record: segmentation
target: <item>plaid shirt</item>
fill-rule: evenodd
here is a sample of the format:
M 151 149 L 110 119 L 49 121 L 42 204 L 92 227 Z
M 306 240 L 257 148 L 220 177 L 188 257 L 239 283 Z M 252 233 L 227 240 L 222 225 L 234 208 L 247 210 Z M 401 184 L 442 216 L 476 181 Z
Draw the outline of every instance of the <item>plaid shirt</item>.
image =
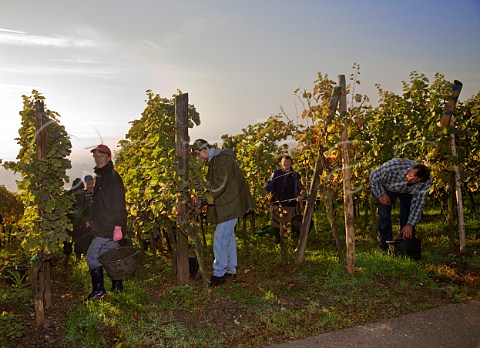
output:
M 407 193 L 413 195 L 412 199 L 409 217 L 408 218 L 407 225 L 415 226 L 420 219 L 425 199 L 429 192 L 432 182 L 430 178 L 427 182 L 420 182 L 412 185 L 408 185 L 405 176 L 409 169 L 410 169 L 418 163 L 408 159 L 395 158 L 386 162 L 382 165 L 372 171 L 370 175 L 370 183 L 373 195 L 378 198 L 388 191 L 396 193 Z

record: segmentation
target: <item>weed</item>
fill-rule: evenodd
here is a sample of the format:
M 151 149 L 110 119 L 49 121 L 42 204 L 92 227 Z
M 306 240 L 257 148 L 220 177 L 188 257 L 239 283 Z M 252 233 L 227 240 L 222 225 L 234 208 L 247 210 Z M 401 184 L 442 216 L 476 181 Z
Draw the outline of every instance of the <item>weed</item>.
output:
M 267 301 L 273 301 L 275 300 L 275 296 L 273 292 L 271 291 L 266 291 L 264 296 L 264 300 Z
M 162 301 L 162 307 L 167 308 L 193 308 L 197 305 L 194 300 L 195 298 L 194 296 L 195 290 L 192 286 L 188 285 L 183 285 L 181 286 L 174 286 L 166 290 L 164 293 Z
M 23 324 L 20 316 L 10 312 L 4 311 L 0 315 L 0 341 L 1 345 L 6 344 L 9 339 L 17 337 L 21 337 L 23 333 Z
M 65 325 L 66 333 L 65 341 L 72 347 L 102 347 L 105 343 L 103 338 L 104 334 L 102 334 L 99 340 L 98 333 L 101 332 L 109 331 L 103 319 L 104 317 L 101 312 L 94 310 L 93 305 L 88 305 L 84 307 L 79 307 L 71 311 L 67 316 Z
M 0 288 L 0 308 L 6 308 L 11 307 L 21 309 L 27 308 L 31 306 L 33 302 L 33 299 L 30 290 L 24 287 L 19 288 L 11 287 L 5 288 Z
M 12 287 L 19 289 L 24 288 L 29 285 L 25 282 L 29 274 L 13 270 L 7 270 L 6 272 L 9 279 L 12 283 Z

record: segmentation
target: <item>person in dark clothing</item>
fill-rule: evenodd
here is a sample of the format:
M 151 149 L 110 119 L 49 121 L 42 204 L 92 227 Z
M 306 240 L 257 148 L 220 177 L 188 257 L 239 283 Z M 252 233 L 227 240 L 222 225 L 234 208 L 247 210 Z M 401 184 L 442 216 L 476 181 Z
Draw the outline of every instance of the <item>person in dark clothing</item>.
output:
M 94 236 L 90 233 L 90 230 L 87 226 L 91 205 L 91 201 L 84 191 L 84 184 L 80 178 L 76 178 L 73 182 L 70 192 L 74 194 L 75 200 L 72 209 L 72 213 L 70 216 L 72 224 L 72 234 L 73 250 L 76 256 L 76 261 L 79 261 L 83 255 L 85 255 Z M 67 264 L 72 250 L 71 249 L 69 254 L 66 253 L 64 263 Z
M 103 267 L 98 258 L 102 254 L 110 250 L 118 247 L 118 242 L 122 237 L 122 231 L 126 226 L 127 211 L 126 213 L 125 189 L 123 182 L 119 174 L 117 173 L 111 160 L 111 150 L 104 144 L 96 146 L 92 151 L 96 166 L 94 170 L 96 174 L 96 179 L 90 216 L 90 225 L 91 231 L 94 237 L 87 252 L 86 260 L 91 274 L 92 282 L 92 292 L 88 295 L 86 299 L 97 299 L 103 297 L 106 293 L 104 286 Z M 123 287 L 122 280 L 112 279 L 112 287 L 111 291 L 122 291 Z
M 92 202 L 93 200 L 93 195 L 94 183 L 95 183 L 94 179 L 92 175 L 87 175 L 84 177 L 85 185 L 86 185 L 85 192 L 90 199 Z
M 270 208 L 271 218 L 271 224 L 274 229 L 277 242 L 280 242 L 281 238 L 287 230 L 296 207 L 298 198 L 302 195 L 303 188 L 300 175 L 292 169 L 292 158 L 287 155 L 283 155 L 281 161 L 281 168 L 274 171 L 267 183 L 265 188 L 266 192 L 271 193 L 271 204 Z M 279 233 L 282 229 L 283 234 Z

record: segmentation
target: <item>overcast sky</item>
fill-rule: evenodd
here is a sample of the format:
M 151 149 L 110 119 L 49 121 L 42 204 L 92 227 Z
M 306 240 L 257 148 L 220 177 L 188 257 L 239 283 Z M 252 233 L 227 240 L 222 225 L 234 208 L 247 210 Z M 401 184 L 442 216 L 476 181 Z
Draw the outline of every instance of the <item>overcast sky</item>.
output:
M 201 137 L 214 142 L 224 134 L 238 134 L 247 125 L 260 122 L 284 108 L 292 119 L 302 110 L 293 92 L 298 87 L 311 90 L 318 71 L 334 79 L 340 74 L 350 75 L 354 63 L 360 64 L 362 85 L 356 92 L 368 95 L 373 102 L 377 99 L 376 82 L 386 90 L 401 94 L 402 81 L 408 81 L 411 71 L 423 72 L 432 82 L 436 71 L 445 74 L 447 81 L 457 79 L 465 83 L 459 100 L 465 100 L 480 91 L 480 0 L 474 0 L 264 0 L 170 1 L 155 0 L 115 1 L 111 0 L 3 1 L 0 5 L 0 159 L 13 161 L 20 150 L 14 139 L 18 136 L 23 95 L 30 95 L 33 88 L 45 96 L 47 107 L 59 113 L 73 143 L 72 163 L 75 169 L 69 173 L 73 178 L 91 172 L 94 164 L 87 147 L 103 142 L 114 150 L 119 139 L 124 138 L 132 120 L 139 118 L 144 108 L 147 88 L 169 99 L 178 89 L 189 94 L 189 102 L 195 105 L 203 123 L 191 131 L 191 139 Z M 0 168 L 0 183 L 15 191 L 12 174 Z

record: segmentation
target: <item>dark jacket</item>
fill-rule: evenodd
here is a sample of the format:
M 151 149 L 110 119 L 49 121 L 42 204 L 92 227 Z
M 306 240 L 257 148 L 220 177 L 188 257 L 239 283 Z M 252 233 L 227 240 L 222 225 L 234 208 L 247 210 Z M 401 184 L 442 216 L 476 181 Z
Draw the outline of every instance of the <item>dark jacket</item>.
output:
M 209 163 L 207 178 L 209 185 L 209 190 L 208 194 L 213 196 L 214 204 L 207 207 L 207 221 L 216 224 L 241 217 L 256 206 L 251 194 L 247 182 L 236 161 L 234 153 L 231 149 L 215 149 L 214 154 Z
M 271 177 L 267 183 L 265 190 L 268 192 L 272 192 L 271 203 L 275 205 L 280 205 L 290 207 L 295 207 L 297 202 L 297 198 L 300 194 L 302 190 L 300 175 L 294 171 L 286 172 L 282 169 L 278 169 L 274 171 Z
M 126 209 L 125 194 L 125 190 L 122 179 L 114 169 L 113 163 L 110 162 L 102 168 L 95 167 L 94 171 L 97 175 L 93 195 L 93 202 L 90 216 L 92 233 L 96 236 L 107 238 L 112 238 L 115 226 L 121 226 L 125 232 L 127 214 Z
M 90 212 L 91 202 L 90 198 L 86 194 L 83 190 L 82 193 L 78 195 L 74 194 L 75 200 L 74 204 L 72 208 L 72 212 L 71 219 L 73 227 L 73 231 L 72 236 L 75 238 L 83 235 L 88 232 L 86 226 L 86 222 L 88 221 Z

